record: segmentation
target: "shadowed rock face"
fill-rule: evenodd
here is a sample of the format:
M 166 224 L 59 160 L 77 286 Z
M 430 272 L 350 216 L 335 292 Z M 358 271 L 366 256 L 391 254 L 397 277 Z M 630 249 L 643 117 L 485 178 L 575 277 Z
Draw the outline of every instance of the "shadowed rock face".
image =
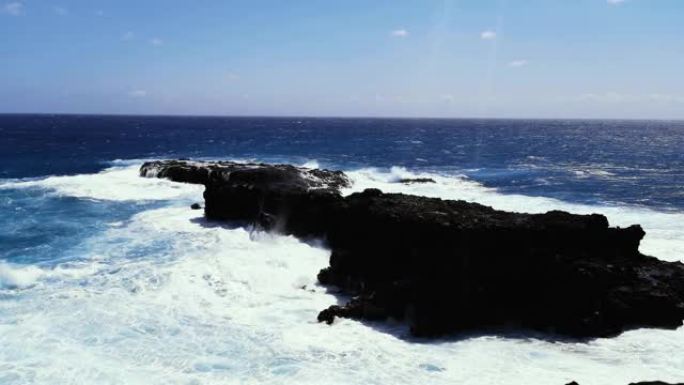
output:
M 413 334 L 419 336 L 433 336 L 451 332 L 492 328 L 525 328 L 577 337 L 605 336 L 619 333 L 626 328 L 641 326 L 678 327 L 684 317 L 683 266 L 659 261 L 639 254 L 637 248 L 645 232 L 638 226 L 622 229 L 610 228 L 605 217 L 599 215 L 581 216 L 557 211 L 539 215 L 509 213 L 462 201 L 447 201 L 368 190 L 345 198 L 342 209 L 326 235 L 332 250 L 330 266 L 319 273 L 319 282 L 338 286 L 357 297 L 344 307 L 331 307 L 319 315 L 319 320 L 330 321 L 335 315 L 366 319 L 383 319 L 388 316 L 408 320 Z
M 329 209 L 342 200 L 338 189 L 351 185 L 347 177 L 343 172 L 315 169 L 309 169 L 287 165 L 274 165 L 251 163 L 219 162 L 159 161 L 144 163 L 140 172 L 141 176 L 153 176 L 166 178 L 180 182 L 205 184 L 205 214 L 208 219 L 247 222 L 255 224 L 264 229 L 278 231 L 303 237 L 319 237 L 324 235 L 323 229 L 328 228 Z
M 414 336 L 432 337 L 455 332 L 495 329 L 529 329 L 571 337 L 593 337 L 614 335 L 631 328 L 644 327 L 677 328 L 684 317 L 684 264 L 661 261 L 638 253 L 638 247 L 644 233 L 641 227 L 611 228 L 603 215 L 575 215 L 558 211 L 534 215 L 498 211 L 486 206 L 462 201 L 451 201 L 370 190 L 342 197 L 338 189 L 350 185 L 344 173 L 325 170 L 312 170 L 285 165 L 241 164 L 228 162 L 206 163 L 168 161 L 147 163 L 141 169 L 141 175 L 165 177 L 178 181 L 205 184 L 205 214 L 208 219 L 250 222 L 263 228 L 297 236 L 323 238 L 332 250 L 329 266 L 317 275 L 321 284 L 336 286 L 354 298 L 344 306 L 332 306 L 319 313 L 318 320 L 330 323 L 337 317 L 382 321 L 390 317 L 407 321 Z

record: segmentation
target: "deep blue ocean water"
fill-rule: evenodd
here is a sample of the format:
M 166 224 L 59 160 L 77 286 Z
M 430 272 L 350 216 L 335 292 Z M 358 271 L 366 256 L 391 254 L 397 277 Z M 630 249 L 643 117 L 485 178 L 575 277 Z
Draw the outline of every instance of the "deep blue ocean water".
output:
M 554 197 L 566 200 L 593 203 L 614 202 L 635 204 L 666 209 L 684 209 L 684 121 L 487 120 L 399 119 L 160 117 L 16 115 L 0 115 L 0 178 L 19 178 L 52 175 L 69 175 L 100 171 L 115 159 L 166 158 L 244 158 L 276 161 L 317 160 L 322 166 L 346 168 L 403 166 L 412 169 L 464 174 L 502 192 Z
M 668 261 L 684 261 L 684 122 L 646 121 L 256 118 L 0 115 L 0 385 L 11 384 L 318 384 L 560 384 L 570 382 L 612 384 L 654 379 L 684 382 L 684 330 L 637 330 L 616 338 L 588 342 L 550 342 L 540 339 L 487 336 L 415 344 L 396 337 L 405 332 L 402 325 L 389 326 L 389 333 L 345 319 L 330 327 L 314 322 L 318 311 L 336 302 L 336 297 L 316 285 L 316 272 L 328 263 L 329 252 L 292 238 L 208 225 L 189 205 L 202 199 L 202 187 L 138 177 L 138 168 L 144 159 L 179 158 L 253 160 L 345 169 L 355 184 L 349 192 L 374 187 L 389 191 L 480 202 L 501 209 L 532 212 L 560 209 L 581 213 L 603 212 L 614 226 L 642 223 L 647 233 L 641 251 Z M 436 184 L 402 185 L 400 177 L 432 177 Z

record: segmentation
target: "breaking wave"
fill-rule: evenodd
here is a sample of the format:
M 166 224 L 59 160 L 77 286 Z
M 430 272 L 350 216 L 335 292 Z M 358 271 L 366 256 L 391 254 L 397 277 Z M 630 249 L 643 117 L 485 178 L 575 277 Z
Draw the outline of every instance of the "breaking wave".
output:
M 158 201 L 158 207 L 144 207 L 123 222 L 104 216 L 101 221 L 111 224 L 99 233 L 84 235 L 77 247 L 52 258 L 58 263 L 17 264 L 6 261 L 0 263 L 0 384 L 283 384 L 417 384 L 562 384 L 575 380 L 581 383 L 612 384 L 651 379 L 675 381 L 684 378 L 684 330 L 636 330 L 611 339 L 598 339 L 587 343 L 547 341 L 531 337 L 484 336 L 419 343 L 406 341 L 403 325 L 386 325 L 387 334 L 352 320 L 338 320 L 333 327 L 315 322 L 318 311 L 336 302 L 336 298 L 315 282 L 318 270 L 328 264 L 329 251 L 289 237 L 262 233 L 205 222 L 201 212 L 190 210 L 187 203 L 201 200 L 202 187 L 139 177 L 137 164 L 117 164 L 97 174 L 54 177 L 28 181 L 8 181 L 0 186 L 7 193 L 39 188 L 47 193 L 40 199 L 74 198 L 121 202 Z M 641 251 L 670 261 L 684 257 L 684 213 L 667 213 L 621 205 L 592 206 L 569 203 L 548 198 L 501 194 L 462 176 L 412 172 L 401 167 L 384 170 L 368 168 L 347 171 L 355 184 L 345 194 L 369 188 L 452 199 L 475 201 L 501 209 L 532 212 L 560 209 L 583 213 L 604 212 L 615 226 L 642 223 L 647 233 Z M 436 183 L 403 185 L 401 178 L 432 178 Z

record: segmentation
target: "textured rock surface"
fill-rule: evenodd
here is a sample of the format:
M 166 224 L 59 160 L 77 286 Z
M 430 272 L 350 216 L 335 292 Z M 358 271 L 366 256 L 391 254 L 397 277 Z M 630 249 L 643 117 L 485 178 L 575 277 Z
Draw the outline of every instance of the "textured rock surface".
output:
M 165 177 L 178 181 L 205 184 L 205 215 L 210 219 L 250 222 L 266 229 L 303 237 L 323 238 L 332 250 L 329 266 L 318 274 L 321 284 L 336 286 L 354 298 L 343 306 L 332 306 L 319 314 L 318 320 L 331 323 L 336 316 L 381 321 L 390 317 L 407 321 L 416 336 L 432 337 L 454 332 L 511 329 L 527 329 L 573 337 L 611 336 L 631 328 L 644 327 L 677 328 L 684 317 L 684 264 L 664 262 L 641 254 L 637 250 L 644 233 L 641 227 L 611 228 L 603 215 L 575 215 L 557 211 L 535 215 L 504 212 L 474 203 L 451 201 L 368 190 L 342 198 L 338 189 L 350 183 L 343 173 L 325 170 L 312 170 L 285 165 L 241 164 L 228 162 L 206 163 L 170 161 L 145 163 L 140 175 Z
M 343 201 L 338 189 L 348 186 L 350 182 L 343 172 L 302 168 L 289 165 L 274 165 L 251 163 L 216 162 L 162 161 L 145 163 L 141 169 L 141 176 L 154 176 L 168 178 L 175 181 L 205 184 L 205 214 L 208 219 L 247 222 L 263 228 L 304 237 L 321 237 L 328 226 L 329 214 L 328 209 L 334 206 L 334 202 Z

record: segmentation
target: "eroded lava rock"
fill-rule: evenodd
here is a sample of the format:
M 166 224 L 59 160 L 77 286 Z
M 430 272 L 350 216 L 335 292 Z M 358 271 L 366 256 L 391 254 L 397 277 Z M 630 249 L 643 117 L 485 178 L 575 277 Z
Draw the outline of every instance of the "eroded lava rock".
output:
M 227 162 L 204 163 L 181 161 L 163 161 L 143 164 L 140 175 L 165 177 L 176 181 L 205 184 L 205 214 L 208 219 L 250 222 L 262 228 L 296 236 L 323 238 L 331 249 L 330 266 L 320 271 L 318 278 L 321 284 L 336 286 L 354 298 L 343 306 L 332 306 L 319 313 L 318 320 L 331 323 L 338 316 L 372 321 L 393 318 L 407 321 L 414 336 L 433 337 L 455 332 L 512 329 L 528 329 L 565 336 L 582 338 L 617 335 L 624 330 L 641 327 L 677 328 L 684 318 L 684 264 L 665 262 L 639 253 L 638 246 L 645 233 L 640 226 L 613 229 L 603 215 L 577 215 L 556 211 L 540 214 L 523 214 L 499 211 L 480 204 L 381 192 L 373 189 L 343 197 L 338 190 L 351 182 L 339 171 L 313 170 L 286 165 L 246 164 Z
M 649 381 L 645 382 L 631 383 L 628 385 L 684 385 L 684 383 L 671 384 L 669 383 L 658 381 Z M 574 381 L 572 382 L 565 385 L 581 385 Z
M 419 184 L 432 183 L 436 183 L 435 179 L 429 178 L 403 178 L 399 180 L 399 183 L 406 184 Z

